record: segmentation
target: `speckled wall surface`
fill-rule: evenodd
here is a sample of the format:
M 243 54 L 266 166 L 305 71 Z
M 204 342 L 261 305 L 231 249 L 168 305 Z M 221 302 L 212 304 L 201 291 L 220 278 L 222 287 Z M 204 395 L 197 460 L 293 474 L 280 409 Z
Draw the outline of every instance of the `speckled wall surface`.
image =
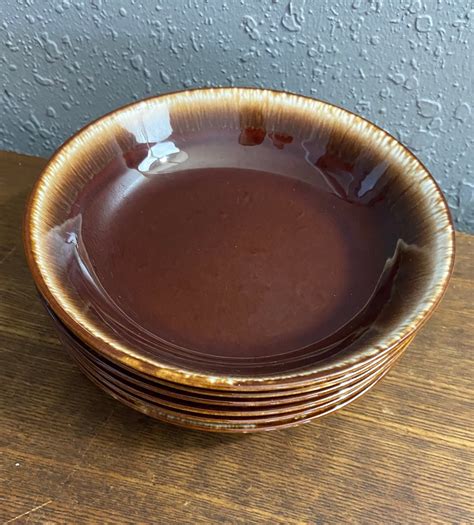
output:
M 474 213 L 472 64 L 468 55 L 473 41 L 474 3 L 462 0 L 173 0 L 0 0 L 0 148 L 47 156 L 74 131 L 91 119 L 132 100 L 156 93 L 202 85 L 254 85 L 278 88 L 311 95 L 345 106 L 371 119 L 395 135 L 423 160 L 445 190 L 459 229 L 474 231 Z

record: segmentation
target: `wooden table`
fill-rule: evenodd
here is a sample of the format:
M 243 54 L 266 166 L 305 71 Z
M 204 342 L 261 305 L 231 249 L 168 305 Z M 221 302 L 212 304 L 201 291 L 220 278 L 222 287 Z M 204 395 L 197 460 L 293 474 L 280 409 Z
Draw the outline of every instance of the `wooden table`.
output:
M 264 523 L 458 524 L 474 522 L 473 495 L 473 415 L 472 361 L 474 333 L 473 237 L 460 233 L 457 238 L 457 260 L 451 285 L 439 309 L 392 372 L 366 396 L 340 412 L 302 427 L 276 432 L 244 436 L 216 435 L 183 430 L 154 421 L 119 404 L 93 386 L 63 352 L 44 310 L 39 303 L 23 255 L 20 230 L 25 199 L 45 160 L 0 152 L 0 248 L 1 434 L 3 474 L 0 516 L 6 523 L 81 524 L 157 523 L 162 524 L 206 523 L 241 524 Z

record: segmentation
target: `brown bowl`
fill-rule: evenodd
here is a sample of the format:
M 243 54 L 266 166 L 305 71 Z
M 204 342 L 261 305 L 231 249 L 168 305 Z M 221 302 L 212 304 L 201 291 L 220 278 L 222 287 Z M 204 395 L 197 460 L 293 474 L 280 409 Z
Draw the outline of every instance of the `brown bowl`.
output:
M 342 394 L 336 399 L 320 403 L 316 406 L 282 415 L 261 418 L 257 417 L 244 419 L 239 418 L 205 417 L 197 415 L 188 411 L 174 410 L 164 406 L 154 400 L 153 401 L 125 392 L 104 380 L 100 379 L 87 369 L 82 368 L 83 372 L 94 384 L 120 402 L 145 414 L 159 420 L 183 427 L 206 431 L 233 433 L 245 433 L 286 428 L 308 422 L 333 412 L 345 406 L 354 401 L 373 387 L 381 379 L 386 375 L 390 368 L 388 367 L 356 389 L 346 394 Z
M 201 414 L 219 418 L 225 421 L 225 417 L 238 418 L 248 418 L 259 417 L 276 414 L 283 414 L 297 412 L 323 405 L 331 401 L 340 400 L 341 396 L 345 396 L 360 391 L 362 387 L 371 383 L 374 377 L 387 370 L 397 360 L 401 353 L 401 351 L 368 373 L 364 374 L 351 384 L 347 385 L 342 385 L 331 392 L 318 393 L 302 398 L 292 397 L 283 403 L 255 406 L 240 406 L 236 403 L 224 405 L 220 404 L 204 403 L 200 400 L 187 399 L 183 400 L 179 397 L 161 393 L 110 375 L 102 370 L 90 366 L 90 362 L 78 353 L 74 354 L 74 358 L 82 368 L 88 370 L 93 376 L 111 386 L 116 388 L 124 393 L 134 395 L 168 409 L 183 410 L 187 412 L 199 415 Z
M 359 116 L 324 102 L 283 92 L 242 88 L 219 88 L 179 92 L 152 98 L 116 110 L 83 128 L 53 155 L 34 188 L 27 207 L 24 232 L 26 255 L 38 290 L 58 319 L 84 347 L 93 370 L 119 383 L 128 375 L 156 393 L 160 390 L 178 391 L 180 396 L 228 400 L 261 399 L 310 394 L 380 372 L 393 355 L 399 355 L 436 307 L 447 286 L 454 259 L 454 233 L 446 202 L 426 168 L 393 137 Z
M 306 404 L 310 405 L 321 400 L 327 400 L 338 397 L 341 391 L 346 391 L 357 388 L 359 384 L 391 365 L 400 354 L 400 350 L 390 356 L 371 370 L 362 374 L 348 381 L 343 381 L 337 385 L 301 395 L 293 395 L 282 398 L 270 399 L 266 402 L 259 400 L 256 404 L 248 401 L 241 403 L 237 400 L 224 400 L 220 398 L 216 401 L 209 398 L 199 398 L 181 394 L 179 391 L 167 391 L 137 381 L 123 375 L 112 374 L 89 359 L 88 353 L 78 349 L 72 345 L 68 346 L 76 361 L 80 362 L 81 366 L 105 380 L 117 385 L 120 389 L 137 394 L 141 393 L 143 397 L 173 408 L 180 408 L 194 412 L 218 415 L 240 415 L 238 416 L 283 412 L 301 408 Z
M 140 382 L 135 378 L 121 374 L 111 373 L 105 369 L 91 363 L 87 355 L 76 350 L 76 358 L 83 361 L 85 366 L 91 368 L 110 380 L 124 387 L 138 388 L 149 395 L 157 399 L 170 400 L 178 404 L 191 408 L 195 405 L 199 407 L 196 411 L 202 411 L 202 407 L 213 412 L 236 410 L 252 412 L 257 409 L 262 410 L 281 410 L 297 402 L 312 402 L 318 399 L 326 398 L 331 395 L 338 393 L 340 390 L 355 386 L 389 364 L 393 359 L 399 355 L 400 351 L 394 353 L 372 369 L 357 376 L 328 387 L 304 393 L 295 392 L 290 395 L 256 400 L 249 398 L 242 400 L 231 397 L 227 398 L 204 396 L 199 397 L 190 395 L 177 390 L 171 391 L 152 385 Z

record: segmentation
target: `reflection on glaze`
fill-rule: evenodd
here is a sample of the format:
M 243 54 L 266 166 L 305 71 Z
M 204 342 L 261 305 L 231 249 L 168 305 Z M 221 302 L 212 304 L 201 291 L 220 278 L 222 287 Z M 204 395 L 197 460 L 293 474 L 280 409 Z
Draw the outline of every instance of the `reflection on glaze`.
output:
M 329 190 L 340 198 L 355 204 L 360 203 L 367 205 L 371 205 L 371 199 L 377 199 L 382 196 L 381 187 L 377 186 L 382 179 L 388 168 L 388 163 L 383 161 L 376 165 L 367 165 L 367 160 L 363 151 L 352 163 L 340 157 L 338 153 L 331 152 L 324 148 L 321 143 L 315 152 L 308 141 L 303 141 L 302 146 L 305 152 L 305 158 L 308 164 L 316 167 L 326 183 Z M 325 143 L 325 148 L 329 145 Z
M 147 176 L 156 174 L 177 166 L 185 162 L 188 157 L 187 153 L 176 147 L 174 143 L 170 141 L 165 141 L 167 142 L 157 143 L 150 147 L 145 158 L 140 163 L 137 168 L 141 173 Z
M 133 134 L 136 144 L 150 144 L 162 142 L 169 138 L 173 132 L 171 124 L 171 118 L 168 106 L 165 104 L 154 105 L 152 110 L 144 103 L 140 108 L 136 108 L 125 117 L 122 126 Z
M 130 115 L 129 119 L 125 119 L 125 126 L 123 126 L 122 133 L 129 136 L 129 140 L 134 144 L 129 144 L 129 151 L 136 149 L 145 153 L 138 165 L 132 161 L 132 165 L 145 176 L 150 176 L 177 166 L 187 160 L 188 156 L 186 152 L 176 146 L 172 140 L 168 140 L 172 134 L 171 119 L 169 109 L 165 104 L 155 106 L 152 112 L 146 106 Z

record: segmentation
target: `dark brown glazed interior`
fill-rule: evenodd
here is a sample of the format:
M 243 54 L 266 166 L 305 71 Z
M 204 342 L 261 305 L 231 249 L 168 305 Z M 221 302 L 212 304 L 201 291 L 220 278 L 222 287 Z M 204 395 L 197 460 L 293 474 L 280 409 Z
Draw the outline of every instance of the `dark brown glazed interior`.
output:
M 77 251 L 84 266 L 71 267 L 70 276 L 85 301 L 93 302 L 98 290 L 103 290 L 102 313 L 125 338 L 146 330 L 152 345 L 154 336 L 218 361 L 232 361 L 231 368 L 240 360 L 269 358 L 312 345 L 322 349 L 361 328 L 357 321 L 349 328 L 342 328 L 366 309 L 369 318 L 375 315 L 371 310 L 387 262 L 394 254 L 398 238 L 395 226 L 383 201 L 365 205 L 353 204 L 327 191 L 316 173 L 314 185 L 301 179 L 303 175 L 310 179 L 312 167 L 306 173 L 296 172 L 294 178 L 262 171 L 227 168 L 200 169 L 163 174 L 148 179 L 115 159 L 110 166 L 96 177 L 93 191 L 84 191 L 72 209 L 72 217 L 81 217 L 80 245 Z M 140 177 L 133 191 L 124 185 L 124 197 L 116 195 L 113 190 L 118 178 L 134 176 Z M 390 288 L 392 276 L 387 276 L 383 285 Z M 89 275 L 93 275 L 94 285 L 90 286 Z
M 192 107 L 183 112 L 165 104 L 128 112 L 109 126 L 100 145 L 87 144 L 87 161 L 67 167 L 77 174 L 68 196 L 60 203 L 52 203 L 44 241 L 54 258 L 53 267 L 72 304 L 94 324 L 139 356 L 195 372 L 255 377 L 299 371 L 327 361 L 347 358 L 362 348 L 378 343 L 382 334 L 396 331 L 402 317 L 424 299 L 436 273 L 435 223 L 429 221 L 429 203 L 420 201 L 419 181 L 406 175 L 415 159 L 399 161 L 388 153 L 385 145 L 371 141 L 369 132 L 333 123 L 330 116 L 312 117 L 298 107 L 277 110 L 237 100 L 229 104 L 217 98 L 193 115 Z M 46 297 L 54 310 L 58 303 Z

